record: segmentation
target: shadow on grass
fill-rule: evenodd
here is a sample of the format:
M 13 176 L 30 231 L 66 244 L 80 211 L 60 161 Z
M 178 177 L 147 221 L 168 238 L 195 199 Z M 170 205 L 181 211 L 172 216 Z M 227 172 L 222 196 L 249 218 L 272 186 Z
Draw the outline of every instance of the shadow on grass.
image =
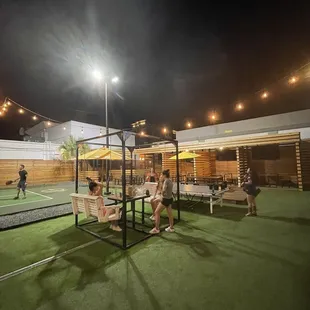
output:
M 98 241 L 99 242 L 78 251 L 62 257 L 59 261 L 65 261 L 69 264 L 59 264 L 53 261 L 45 265 L 45 267 L 38 275 L 36 280 L 41 290 L 41 296 L 37 303 L 37 307 L 50 300 L 53 309 L 66 309 L 58 303 L 57 298 L 69 289 L 83 290 L 85 286 L 91 283 L 99 282 L 101 283 L 109 281 L 109 279 L 105 273 L 105 268 L 112 264 L 114 264 L 124 257 L 124 253 L 117 248 L 104 242 Z M 74 225 L 55 234 L 50 237 L 55 243 L 59 244 L 59 248 L 55 255 L 65 252 L 68 248 L 67 240 L 77 240 L 77 236 L 81 236 L 82 232 L 78 230 Z M 59 281 L 58 286 L 50 285 L 51 281 L 50 277 Z M 76 275 L 76 269 L 81 270 L 78 279 L 73 279 L 72 273 Z
M 126 260 L 126 280 L 127 278 L 126 292 L 127 300 L 130 304 L 131 309 L 136 309 L 137 307 L 137 303 L 133 299 L 134 295 L 135 297 L 135 292 L 133 291 L 132 286 L 130 283 L 131 276 L 130 273 L 131 269 L 135 275 L 138 279 L 145 293 L 148 297 L 151 305 L 151 309 L 162 309 L 158 301 L 159 298 L 156 297 L 153 292 L 145 278 L 143 274 L 138 267 L 128 252 L 125 252 Z
M 242 219 L 245 215 L 247 211 L 245 207 L 241 207 L 224 205 L 222 207 L 218 205 L 213 206 L 213 214 L 210 214 L 210 205 L 205 203 L 199 203 L 193 202 L 189 203 L 186 201 L 181 200 L 180 202 L 180 206 L 181 212 L 190 212 L 196 214 L 214 217 L 215 218 L 219 218 L 227 220 L 236 221 L 241 221 Z M 176 206 L 174 206 L 175 210 Z
M 214 253 L 219 252 L 218 248 L 215 245 L 215 244 L 205 239 L 184 234 L 177 232 L 172 235 L 163 234 L 159 237 L 164 240 L 181 245 L 184 245 L 189 246 L 192 253 L 201 257 L 205 258 L 210 257 L 214 255 Z
M 310 220 L 309 218 L 305 218 L 297 217 L 293 218 L 278 216 L 269 216 L 259 215 L 257 218 L 270 220 L 279 221 L 287 223 L 293 223 L 299 225 L 306 226 L 310 226 Z

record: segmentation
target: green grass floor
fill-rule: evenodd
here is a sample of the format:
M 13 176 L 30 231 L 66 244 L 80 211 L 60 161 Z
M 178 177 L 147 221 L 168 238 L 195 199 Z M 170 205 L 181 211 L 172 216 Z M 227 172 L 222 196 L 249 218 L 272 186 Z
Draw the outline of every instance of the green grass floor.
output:
M 198 205 L 193 209 L 183 208 L 182 217 L 183 221 L 177 225 L 175 234 L 163 233 L 144 242 L 125 252 L 120 250 L 101 241 L 46 265 L 31 270 L 10 279 L 0 282 L 0 309 L 58 309 L 186 309 L 274 309 L 309 309 L 310 301 L 310 192 L 301 193 L 296 191 L 274 190 L 264 190 L 258 198 L 259 214 L 257 218 L 245 218 L 245 206 L 227 205 L 222 208 L 216 206 L 214 215 L 210 216 L 206 205 Z M 93 237 L 78 230 L 73 225 L 73 216 L 68 216 L 0 233 L 0 275 L 6 273 L 93 240 Z

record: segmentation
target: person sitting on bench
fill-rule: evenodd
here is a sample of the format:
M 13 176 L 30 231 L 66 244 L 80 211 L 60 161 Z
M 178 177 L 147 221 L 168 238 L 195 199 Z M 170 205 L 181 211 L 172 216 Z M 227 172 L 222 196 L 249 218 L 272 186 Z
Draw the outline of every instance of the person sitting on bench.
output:
M 87 178 L 87 179 L 89 183 L 89 195 L 94 196 L 99 196 L 101 199 L 101 206 L 100 211 L 106 214 L 106 212 L 111 212 L 111 214 L 116 211 L 111 208 L 106 208 L 104 205 L 104 199 L 102 195 L 103 186 L 102 183 L 98 183 L 94 181 L 89 178 Z M 116 221 L 111 221 L 111 224 L 110 229 L 114 230 L 119 232 L 123 230 L 118 226 L 118 221 L 114 220 Z
M 154 221 L 155 219 L 155 211 L 157 207 L 162 200 L 162 193 L 163 183 L 162 179 L 163 177 L 161 174 L 156 188 L 156 189 L 155 193 L 153 197 L 150 202 L 152 207 L 152 211 L 153 213 L 150 219 Z

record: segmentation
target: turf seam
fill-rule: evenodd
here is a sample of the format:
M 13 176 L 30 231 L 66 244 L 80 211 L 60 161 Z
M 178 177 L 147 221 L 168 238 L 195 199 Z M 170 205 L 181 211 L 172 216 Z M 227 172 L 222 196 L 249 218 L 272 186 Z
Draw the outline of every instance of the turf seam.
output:
M 27 271 L 37 267 L 41 266 L 50 262 L 55 261 L 61 258 L 74 252 L 101 241 L 102 240 L 94 240 L 76 247 L 63 252 L 52 256 L 27 266 L 21 268 L 0 276 L 0 282 L 4 281 L 13 277 L 21 274 Z

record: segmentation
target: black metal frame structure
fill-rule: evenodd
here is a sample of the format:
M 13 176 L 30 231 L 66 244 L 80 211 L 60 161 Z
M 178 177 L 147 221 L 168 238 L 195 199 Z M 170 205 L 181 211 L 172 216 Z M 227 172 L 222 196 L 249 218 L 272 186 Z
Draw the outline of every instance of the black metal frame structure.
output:
M 135 149 L 140 149 L 144 147 L 152 145 L 153 143 L 144 144 L 135 146 L 126 146 L 127 139 L 131 136 L 136 136 L 140 134 L 128 131 L 122 130 L 120 131 L 77 141 L 76 156 L 75 193 L 78 193 L 79 183 L 79 171 L 78 167 L 79 163 L 79 144 L 88 143 L 91 141 L 117 135 L 121 141 L 120 145 L 109 144 L 109 147 L 121 147 L 122 151 L 122 216 L 121 220 L 122 236 L 122 244 L 115 242 L 92 231 L 84 227 L 88 224 L 97 222 L 97 220 L 88 221 L 87 223 L 79 224 L 78 215 L 75 215 L 75 226 L 80 229 L 106 242 L 125 250 L 149 238 L 153 235 L 143 230 L 136 228 L 135 216 L 134 215 L 132 221 L 127 220 L 127 212 L 138 212 L 132 209 L 133 205 L 133 199 L 127 198 L 126 195 L 126 148 L 130 151 L 131 156 L 130 173 L 130 184 L 132 184 L 133 176 L 133 153 Z M 148 135 L 144 135 L 143 138 L 146 138 L 161 142 L 165 144 L 169 143 L 175 145 L 176 157 L 176 172 L 177 180 L 179 180 L 179 160 L 178 156 L 179 152 L 178 145 L 178 141 L 173 139 L 161 139 L 163 138 Z M 128 244 L 127 239 L 127 229 L 131 229 L 144 234 L 143 237 L 138 240 Z M 179 182 L 177 182 L 177 192 L 176 197 L 177 213 L 177 217 L 175 220 L 175 224 L 181 220 L 180 209 L 180 203 Z M 144 224 L 144 197 L 142 200 L 142 223 L 137 223 L 139 226 L 150 227 Z M 127 211 L 127 203 L 131 201 L 131 209 Z M 90 143 L 98 145 L 105 146 L 107 143 Z M 132 225 L 128 225 L 131 221 Z

